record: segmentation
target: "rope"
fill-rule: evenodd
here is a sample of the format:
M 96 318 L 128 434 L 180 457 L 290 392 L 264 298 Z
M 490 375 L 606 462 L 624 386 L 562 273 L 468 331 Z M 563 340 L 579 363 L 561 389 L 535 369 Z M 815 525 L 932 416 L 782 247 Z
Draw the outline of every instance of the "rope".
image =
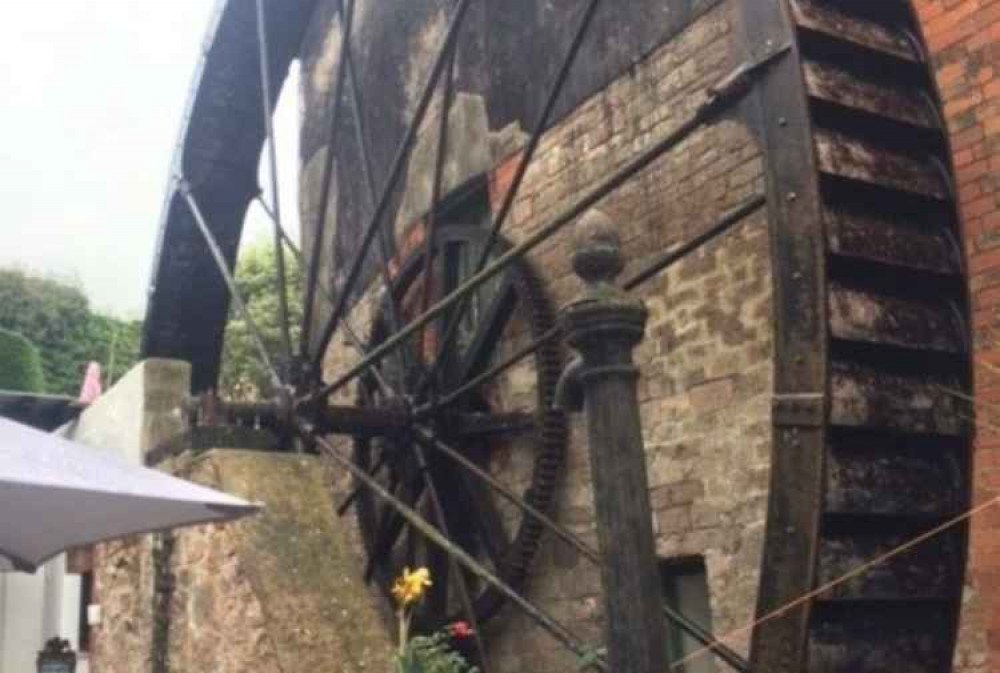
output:
M 729 632 L 710 645 L 702 648 L 672 663 L 668 669 L 675 670 L 688 662 L 712 651 L 714 645 L 723 644 L 737 636 L 742 636 L 759 625 L 773 620 L 785 614 L 791 610 L 809 601 L 887 561 L 898 556 L 928 540 L 1000 503 L 1000 495 L 979 505 L 889 551 L 806 594 L 801 596 L 746 625 Z

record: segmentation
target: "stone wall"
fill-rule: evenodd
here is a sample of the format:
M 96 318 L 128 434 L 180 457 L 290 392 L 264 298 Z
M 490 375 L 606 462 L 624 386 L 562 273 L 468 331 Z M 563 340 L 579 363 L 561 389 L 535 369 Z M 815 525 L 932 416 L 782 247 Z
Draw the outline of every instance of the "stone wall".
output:
M 389 670 L 392 647 L 383 616 L 376 611 L 377 601 L 356 579 L 361 567 L 356 540 L 333 512 L 328 472 L 316 457 L 218 448 L 195 456 L 185 454 L 160 466 L 178 475 L 264 505 L 262 513 L 237 522 L 197 526 L 162 535 L 142 536 L 102 546 L 99 563 L 102 622 L 96 635 L 91 670 L 102 673 L 196 672 L 241 673 L 249 669 L 277 673 L 290 670 L 333 670 L 348 673 Z
M 142 464 L 145 451 L 181 431 L 184 425 L 179 406 L 190 388 L 190 367 L 186 363 L 151 358 L 140 363 L 63 430 L 66 436 L 81 443 L 112 452 L 131 464 Z M 142 673 L 149 671 L 152 643 L 152 613 L 150 604 L 136 598 L 152 591 L 154 577 L 151 556 L 153 536 L 143 535 L 98 545 L 94 554 L 93 602 L 101 606 L 101 622 L 91 628 L 90 671 Z
M 1000 4 L 995 0 L 913 0 L 933 60 L 951 141 L 970 283 L 975 357 L 975 396 L 985 405 L 980 407 L 974 458 L 974 503 L 981 503 L 1000 496 L 1000 436 L 991 406 L 1000 401 L 1000 382 L 995 365 L 1000 357 L 998 309 L 1000 304 L 1000 181 L 997 177 L 1000 142 Z M 1000 574 L 1000 513 L 993 509 L 972 520 L 969 573 L 956 671 L 978 673 L 995 670 L 1000 659 L 1000 596 L 995 592 Z
M 168 610 L 161 618 L 167 620 L 167 670 L 241 673 L 248 670 L 277 673 L 294 670 L 341 671 L 348 673 L 390 670 L 391 645 L 385 625 L 373 608 L 373 598 L 355 578 L 359 570 L 358 548 L 346 538 L 340 522 L 333 513 L 327 476 L 321 462 L 314 457 L 232 450 L 213 450 L 198 457 L 175 460 L 172 470 L 195 481 L 266 505 L 261 515 L 230 524 L 201 526 L 174 533 L 169 561 L 169 574 L 173 587 Z
M 772 355 L 771 289 L 766 214 L 760 212 L 639 289 L 651 312 L 646 339 L 635 354 L 642 370 L 640 393 L 658 552 L 665 559 L 704 555 L 710 584 L 714 627 L 719 634 L 750 622 L 754 610 L 768 486 L 771 439 L 770 406 Z M 530 235 L 641 150 L 673 129 L 741 59 L 734 33 L 736 4 L 723 2 L 559 121 L 544 137 L 503 233 L 515 243 Z M 670 247 L 703 231 L 726 211 L 763 192 L 762 161 L 753 137 L 740 120 L 728 119 L 689 138 L 599 205 L 619 226 L 630 274 Z M 590 643 L 602 642 L 602 603 L 598 570 L 557 539 L 548 538 L 543 544 L 526 595 Z M 576 670 L 576 660 L 514 608 L 508 607 L 487 629 L 496 672 L 537 670 L 555 673 Z M 496 211 L 516 168 L 523 136 L 492 136 L 485 132 L 466 141 L 487 151 L 457 151 L 448 160 L 452 187 L 482 171 L 484 163 L 491 204 Z M 574 419 L 556 519 L 596 546 L 587 450 L 579 419 Z M 569 266 L 568 231 L 549 240 L 528 257 L 554 304 L 561 305 L 577 294 L 578 283 Z M 506 409 L 531 398 L 531 367 L 515 370 L 493 386 L 492 402 Z M 423 226 L 420 207 L 407 207 L 396 222 L 403 256 L 423 241 Z M 359 357 L 347 334 L 336 334 L 324 367 L 331 378 Z M 349 319 L 355 331 L 366 334 L 382 292 L 374 283 L 355 307 Z M 305 222 L 314 216 L 320 164 L 317 154 L 303 158 Z M 334 64 L 307 53 L 303 80 L 307 100 L 316 98 L 312 83 L 330 81 Z M 452 112 L 450 127 L 468 128 L 472 107 L 468 99 Z M 518 484 L 510 460 L 490 463 L 496 477 Z M 431 118 L 416 147 L 432 147 L 438 124 Z M 307 109 L 307 127 L 318 125 L 322 113 Z M 352 402 L 358 393 L 348 386 L 337 401 Z
M 218 672 L 320 670 L 353 672 L 389 670 L 391 648 L 384 616 L 377 612 L 378 603 L 355 578 L 361 573 L 358 542 L 349 524 L 335 515 L 331 500 L 330 476 L 316 457 L 258 451 L 206 450 L 183 453 L 157 465 L 181 476 L 264 504 L 263 513 L 238 522 L 191 527 L 170 534 L 140 535 L 98 545 L 94 560 L 94 602 L 101 607 L 101 619 L 91 632 L 90 672 L 101 673 L 181 673 L 212 670 Z M 166 445 L 179 446 L 188 429 L 181 410 L 190 388 L 190 366 L 176 361 L 148 360 L 139 365 L 63 431 L 72 439 L 117 453 L 138 464 L 150 450 Z
M 634 355 L 642 370 L 640 397 L 658 553 L 665 559 L 704 555 L 709 579 L 714 627 L 719 634 L 749 622 L 755 605 L 769 474 L 771 365 L 770 278 L 766 218 L 762 212 L 641 288 L 640 293 L 651 312 L 645 340 Z M 546 136 L 516 204 L 508 235 L 516 241 L 528 236 L 641 149 L 669 131 L 738 60 L 732 26 L 734 6 L 724 5 L 705 16 L 601 93 L 586 102 Z M 670 247 L 699 233 L 724 212 L 763 191 L 762 164 L 752 136 L 739 122 L 730 120 L 695 135 L 599 205 L 620 226 L 627 276 Z M 601 602 L 597 570 L 550 538 L 537 565 L 528 594 L 592 642 L 601 642 Z M 528 621 L 512 615 L 512 628 L 494 639 L 503 671 L 524 670 L 529 664 L 548 671 L 571 671 L 574 662 Z M 577 419 L 570 444 L 568 468 L 558 513 L 560 519 L 587 540 L 595 540 L 587 448 Z M 579 287 L 569 266 L 568 235 L 556 236 L 531 257 L 558 305 L 572 299 Z M 496 203 L 519 156 L 502 164 L 492 181 Z

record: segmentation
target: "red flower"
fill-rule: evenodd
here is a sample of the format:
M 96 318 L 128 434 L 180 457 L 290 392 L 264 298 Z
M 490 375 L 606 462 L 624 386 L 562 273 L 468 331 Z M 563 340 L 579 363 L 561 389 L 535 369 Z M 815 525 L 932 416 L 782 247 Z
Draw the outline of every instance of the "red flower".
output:
M 447 631 L 450 636 L 454 638 L 466 638 L 470 637 L 474 634 L 474 630 L 470 627 L 468 623 L 464 621 L 457 621 L 447 626 Z

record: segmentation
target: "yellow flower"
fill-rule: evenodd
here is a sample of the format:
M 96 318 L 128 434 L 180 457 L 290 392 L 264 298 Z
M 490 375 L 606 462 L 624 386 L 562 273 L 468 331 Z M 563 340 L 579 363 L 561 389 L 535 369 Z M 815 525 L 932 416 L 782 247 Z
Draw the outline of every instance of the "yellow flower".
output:
M 424 592 L 425 588 L 431 586 L 430 574 L 427 568 L 422 567 L 412 571 L 412 573 L 408 567 L 404 569 L 402 576 L 397 578 L 392 588 L 392 594 L 401 606 L 406 606 L 420 599 Z

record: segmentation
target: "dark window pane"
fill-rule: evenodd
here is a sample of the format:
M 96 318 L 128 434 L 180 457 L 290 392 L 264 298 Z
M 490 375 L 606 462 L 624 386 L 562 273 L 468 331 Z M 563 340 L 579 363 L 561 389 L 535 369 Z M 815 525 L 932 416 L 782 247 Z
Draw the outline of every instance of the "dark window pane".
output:
M 705 566 L 703 557 L 681 559 L 668 559 L 660 561 L 660 571 L 664 602 L 676 611 L 710 632 L 712 627 L 710 600 Z M 704 648 L 701 644 L 668 619 L 667 623 L 668 633 L 667 643 L 669 655 L 676 661 Z M 714 658 L 711 654 L 706 653 L 687 662 L 673 670 L 679 673 L 719 673 Z

